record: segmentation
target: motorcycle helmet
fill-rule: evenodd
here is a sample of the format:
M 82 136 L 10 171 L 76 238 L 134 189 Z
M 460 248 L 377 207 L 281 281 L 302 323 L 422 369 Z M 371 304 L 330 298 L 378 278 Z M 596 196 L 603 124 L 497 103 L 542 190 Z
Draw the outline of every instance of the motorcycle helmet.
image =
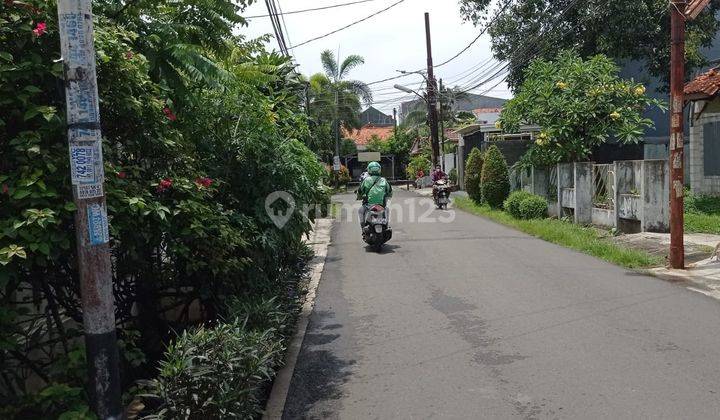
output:
M 377 162 L 370 162 L 367 168 L 367 172 L 371 175 L 381 175 L 381 165 Z

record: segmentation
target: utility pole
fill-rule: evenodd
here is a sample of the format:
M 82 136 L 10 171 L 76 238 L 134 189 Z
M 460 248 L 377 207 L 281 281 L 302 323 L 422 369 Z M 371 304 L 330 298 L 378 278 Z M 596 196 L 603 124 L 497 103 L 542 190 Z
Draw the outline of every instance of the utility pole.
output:
M 439 117 L 440 127 L 440 145 L 442 160 L 441 158 L 443 172 L 445 172 L 445 140 L 444 123 L 444 119 L 442 107 L 443 87 L 442 77 L 439 81 L 439 86 L 437 108 Z
M 685 41 L 685 18 L 686 0 L 672 0 L 670 5 L 671 23 L 671 76 L 670 80 L 671 98 L 671 110 L 670 157 L 669 161 L 670 171 L 670 221 L 671 239 L 669 260 L 672 268 L 679 269 L 684 269 L 684 156 L 684 111 Z
M 397 130 L 398 126 L 397 117 L 397 109 L 395 108 L 393 108 L 393 113 L 394 131 L 394 136 L 397 141 Z
M 335 136 L 335 155 L 333 161 L 333 167 L 335 175 L 335 188 L 338 189 L 339 187 L 339 172 L 341 168 L 340 163 L 340 141 L 338 109 L 339 105 L 339 96 L 338 91 L 336 85 L 335 94 L 334 120 Z
M 427 56 L 427 94 L 428 116 L 430 125 L 431 137 L 432 160 L 433 168 L 438 164 L 439 154 L 438 122 L 436 104 L 437 100 L 436 95 L 436 84 L 434 76 L 434 70 L 432 54 L 429 13 L 426 11 L 424 15 L 425 21 Z
M 64 64 L 69 150 L 74 201 L 76 205 L 75 224 L 82 309 L 91 398 L 94 411 L 100 419 L 120 419 L 122 414 L 118 348 L 116 338 L 107 210 L 103 184 L 104 176 L 94 42 L 91 0 L 58 0 L 58 11 L 62 58 Z

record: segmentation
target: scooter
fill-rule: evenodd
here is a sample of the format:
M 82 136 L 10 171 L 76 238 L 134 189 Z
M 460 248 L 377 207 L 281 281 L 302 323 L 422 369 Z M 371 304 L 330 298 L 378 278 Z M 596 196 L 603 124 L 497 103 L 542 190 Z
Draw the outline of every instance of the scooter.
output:
M 387 212 L 384 206 L 378 205 L 372 205 L 367 211 L 365 215 L 365 220 L 362 229 L 363 240 L 377 252 L 381 251 L 384 244 L 392 238 L 392 230 L 388 225 Z
M 442 179 L 435 182 L 434 187 L 435 192 L 434 197 L 434 202 L 438 209 L 447 209 L 447 206 L 450 201 L 450 187 L 448 184 L 447 180 Z

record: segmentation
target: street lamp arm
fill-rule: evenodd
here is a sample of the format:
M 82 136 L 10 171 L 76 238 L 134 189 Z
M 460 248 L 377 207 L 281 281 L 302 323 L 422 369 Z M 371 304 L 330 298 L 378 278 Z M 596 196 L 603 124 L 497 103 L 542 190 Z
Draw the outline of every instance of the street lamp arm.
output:
M 396 84 L 395 83 L 394 88 L 404 92 L 414 94 L 427 103 L 427 99 L 416 91 L 401 85 Z

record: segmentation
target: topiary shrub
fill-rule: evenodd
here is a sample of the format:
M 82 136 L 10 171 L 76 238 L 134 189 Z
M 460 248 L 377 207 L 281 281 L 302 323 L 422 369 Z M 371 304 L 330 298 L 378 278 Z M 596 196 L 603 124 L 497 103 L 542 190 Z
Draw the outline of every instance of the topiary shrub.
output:
M 410 162 L 406 168 L 406 174 L 409 180 L 415 180 L 418 176 L 421 171 L 426 176 L 430 175 L 432 165 L 431 161 L 422 155 L 419 155 L 412 158 Z
M 457 170 L 456 168 L 452 168 L 449 173 L 448 176 L 450 180 L 453 185 L 457 185 L 458 177 Z
M 481 175 L 480 186 L 482 194 L 482 200 L 494 208 L 500 208 L 504 201 L 508 196 L 510 188 L 509 179 L 509 172 L 505 158 L 497 147 L 493 145 L 485 153 Z
M 547 217 L 548 202 L 545 198 L 535 195 L 530 194 L 519 203 L 519 214 L 521 219 L 541 219 Z
M 482 203 L 482 194 L 480 185 L 481 183 L 481 175 L 483 167 L 484 159 L 482 152 L 478 148 L 474 147 L 471 151 L 466 162 L 465 175 L 465 188 L 470 198 L 478 203 Z
M 512 216 L 516 218 L 521 218 L 520 211 L 520 205 L 523 200 L 533 195 L 525 190 L 518 190 L 511 193 L 508 198 L 504 201 L 503 208 L 507 212 Z
M 201 419 L 254 418 L 263 410 L 260 401 L 262 387 L 270 381 L 282 356 L 283 348 L 279 341 L 275 339 L 276 332 L 271 329 L 264 332 L 247 331 L 243 322 L 236 321 L 228 324 L 219 324 L 213 329 L 202 327 L 185 332 L 166 349 L 165 360 L 160 363 L 160 375 L 152 384 L 154 394 L 161 402 L 161 409 L 154 415 L 160 419 Z

